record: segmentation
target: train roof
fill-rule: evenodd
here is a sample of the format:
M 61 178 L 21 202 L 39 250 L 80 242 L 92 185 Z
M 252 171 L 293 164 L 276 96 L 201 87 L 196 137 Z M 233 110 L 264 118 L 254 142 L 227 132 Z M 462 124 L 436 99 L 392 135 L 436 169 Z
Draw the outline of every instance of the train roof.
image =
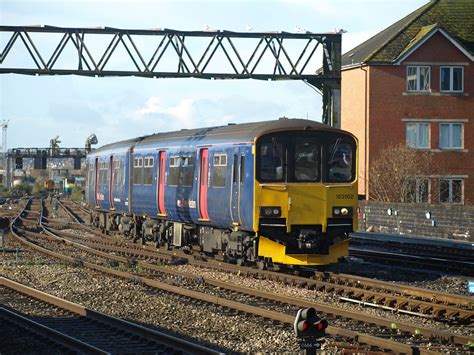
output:
M 134 146 L 136 150 L 158 145 L 164 147 L 177 146 L 190 146 L 231 142 L 236 143 L 251 143 L 256 138 L 267 133 L 278 131 L 306 129 L 304 130 L 342 131 L 315 121 L 300 119 L 295 119 L 281 118 L 276 120 L 245 123 L 194 129 L 183 129 L 179 131 L 157 133 L 147 136 L 127 140 L 109 144 L 99 148 L 90 154 L 99 153 L 103 153 L 106 151 L 118 151 L 127 150 Z

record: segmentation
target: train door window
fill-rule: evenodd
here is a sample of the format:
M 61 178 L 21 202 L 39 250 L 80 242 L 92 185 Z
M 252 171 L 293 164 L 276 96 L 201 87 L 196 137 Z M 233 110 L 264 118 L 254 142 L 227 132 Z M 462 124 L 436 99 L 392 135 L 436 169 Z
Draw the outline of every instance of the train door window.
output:
M 192 186 L 193 182 L 194 174 L 194 160 L 196 159 L 192 156 L 184 156 L 182 157 L 181 158 L 181 184 L 179 185 L 186 186 Z
M 143 158 L 134 158 L 133 180 L 133 184 L 136 185 L 142 184 L 143 168 Z
M 233 184 L 236 184 L 238 180 L 239 173 L 238 164 L 238 156 L 234 154 L 233 165 Z
M 169 168 L 170 166 L 169 173 L 168 184 L 171 186 L 177 186 L 179 183 L 180 163 L 180 157 L 176 156 L 171 156 L 170 159 Z
M 243 184 L 245 179 L 245 155 L 241 155 L 240 160 L 240 184 Z
M 103 184 L 106 185 L 108 185 L 108 182 L 110 178 L 109 175 L 110 171 L 109 170 L 109 162 L 107 161 L 108 162 L 104 162 L 104 180 Z
M 226 185 L 227 162 L 227 155 L 225 154 L 214 154 L 213 160 L 212 177 L 212 186 L 215 187 L 225 187 Z
M 102 162 L 100 162 L 98 163 L 97 180 L 97 185 L 102 185 Z
M 119 160 L 115 160 L 114 163 L 113 180 L 113 185 L 117 186 L 121 183 L 120 178 L 121 180 L 120 167 L 120 162 Z
M 152 185 L 153 181 L 153 171 L 154 161 L 153 157 L 148 157 L 144 158 L 143 180 L 143 184 L 146 185 Z

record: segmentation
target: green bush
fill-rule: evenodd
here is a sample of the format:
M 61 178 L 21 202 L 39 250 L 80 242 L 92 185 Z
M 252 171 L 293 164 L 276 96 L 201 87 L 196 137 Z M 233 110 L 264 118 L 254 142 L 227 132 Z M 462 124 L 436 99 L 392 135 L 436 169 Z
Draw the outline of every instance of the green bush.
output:
M 83 189 L 79 188 L 75 188 L 72 192 L 70 198 L 74 201 L 80 203 L 82 202 L 83 194 Z

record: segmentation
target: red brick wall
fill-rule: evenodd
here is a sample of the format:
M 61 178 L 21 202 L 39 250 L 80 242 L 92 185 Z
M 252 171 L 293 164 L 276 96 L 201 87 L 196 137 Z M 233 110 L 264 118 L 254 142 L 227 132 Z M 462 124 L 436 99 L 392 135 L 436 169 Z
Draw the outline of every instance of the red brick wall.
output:
M 404 144 L 406 140 L 406 122 L 402 119 L 411 119 L 430 120 L 430 141 L 436 165 L 442 167 L 431 173 L 435 175 L 469 175 L 464 181 L 464 203 L 474 204 L 474 64 L 441 34 L 437 33 L 411 55 L 400 65 L 382 65 L 369 67 L 368 121 L 368 131 L 369 163 L 374 161 L 382 149 L 390 145 Z M 354 132 L 363 141 L 364 113 L 361 107 L 363 102 L 365 86 L 362 79 L 364 72 L 360 68 L 342 71 L 342 98 L 341 115 L 342 127 Z M 439 122 L 446 119 L 467 120 L 464 124 L 464 151 L 439 151 Z M 451 95 L 439 92 L 439 65 L 462 63 L 464 68 L 464 93 Z M 431 93 L 426 93 L 406 93 L 406 66 L 420 64 L 431 66 Z M 361 156 L 365 155 L 361 148 Z
M 341 128 L 352 133 L 358 138 L 359 146 L 358 176 L 359 194 L 365 195 L 365 188 L 366 178 L 365 169 L 365 147 L 366 143 L 365 136 L 365 123 L 366 99 L 365 95 L 366 75 L 368 80 L 368 73 L 366 74 L 367 67 L 362 69 L 360 68 L 345 71 L 342 77 L 341 84 Z

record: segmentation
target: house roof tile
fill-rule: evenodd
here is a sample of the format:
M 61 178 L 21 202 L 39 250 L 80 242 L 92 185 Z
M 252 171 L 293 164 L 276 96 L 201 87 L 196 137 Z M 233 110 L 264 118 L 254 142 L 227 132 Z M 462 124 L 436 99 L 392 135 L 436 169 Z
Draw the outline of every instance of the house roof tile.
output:
M 441 27 L 469 53 L 474 56 L 474 0 L 433 0 L 426 4 L 346 53 L 342 57 L 342 68 L 363 63 L 368 64 L 391 64 L 404 53 L 412 48 L 436 27 Z

